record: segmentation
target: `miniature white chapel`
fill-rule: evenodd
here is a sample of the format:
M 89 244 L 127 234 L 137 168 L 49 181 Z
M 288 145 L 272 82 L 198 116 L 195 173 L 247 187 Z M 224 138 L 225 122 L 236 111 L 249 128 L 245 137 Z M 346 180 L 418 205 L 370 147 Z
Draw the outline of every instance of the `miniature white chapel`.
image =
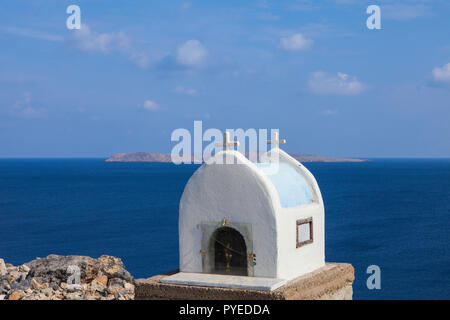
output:
M 204 164 L 195 172 L 186 185 L 180 202 L 179 213 L 179 242 L 180 264 L 179 273 L 165 277 L 161 282 L 186 285 L 265 290 L 275 290 L 290 280 L 311 272 L 325 265 L 324 252 L 324 206 L 320 190 L 314 177 L 303 165 L 283 151 L 278 146 L 286 141 L 280 140 L 276 134 L 267 142 L 273 146 L 263 159 L 277 157 L 278 161 L 274 163 L 265 161 L 252 162 L 238 151 L 230 150 L 238 142 L 230 142 L 228 133 L 225 133 L 223 146 L 224 150 L 216 154 L 216 158 L 225 156 L 233 160 L 233 164 Z

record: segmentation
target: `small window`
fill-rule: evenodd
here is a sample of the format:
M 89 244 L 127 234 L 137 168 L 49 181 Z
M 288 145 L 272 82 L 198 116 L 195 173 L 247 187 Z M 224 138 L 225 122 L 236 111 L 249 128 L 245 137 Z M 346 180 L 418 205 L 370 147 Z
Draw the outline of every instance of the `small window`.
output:
M 313 224 L 312 217 L 305 219 L 297 220 L 296 224 L 297 232 L 297 241 L 296 247 L 298 248 L 302 246 L 313 242 Z

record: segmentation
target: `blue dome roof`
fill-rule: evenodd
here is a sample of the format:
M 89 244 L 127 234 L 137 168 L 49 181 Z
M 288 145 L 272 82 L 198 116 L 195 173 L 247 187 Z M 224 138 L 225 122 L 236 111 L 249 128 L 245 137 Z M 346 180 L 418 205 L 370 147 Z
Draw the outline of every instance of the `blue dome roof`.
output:
M 308 204 L 312 202 L 312 194 L 303 176 L 291 165 L 283 162 L 277 163 L 256 163 L 256 166 L 266 175 L 276 188 L 282 208 L 287 208 L 296 207 L 302 205 Z M 277 166 L 279 167 L 277 171 Z

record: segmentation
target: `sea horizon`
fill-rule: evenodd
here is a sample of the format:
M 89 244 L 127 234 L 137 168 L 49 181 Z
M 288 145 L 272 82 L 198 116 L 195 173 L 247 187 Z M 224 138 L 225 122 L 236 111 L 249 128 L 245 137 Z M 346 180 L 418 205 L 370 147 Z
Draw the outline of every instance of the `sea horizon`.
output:
M 441 160 L 450 160 L 450 157 L 389 157 L 367 157 L 359 156 L 361 157 L 341 156 L 324 156 L 322 157 L 337 158 L 357 159 L 374 160 L 409 160 L 407 159 L 416 160 L 434 160 L 432 159 Z M 79 160 L 86 159 L 105 159 L 105 160 L 109 158 L 109 156 L 48 156 L 44 156 L 42 157 L 0 157 L 0 160 L 30 160 L 37 159 L 35 160 L 44 159 L 81 159 Z M 346 161 L 323 162 L 325 161 L 308 161 L 310 162 L 333 163 L 341 163 Z M 136 161 L 132 161 L 139 163 L 139 162 L 146 163 L 144 162 L 153 163 L 168 163 L 166 162 L 160 162 Z M 356 163 L 354 162 L 348 162 L 351 163 Z

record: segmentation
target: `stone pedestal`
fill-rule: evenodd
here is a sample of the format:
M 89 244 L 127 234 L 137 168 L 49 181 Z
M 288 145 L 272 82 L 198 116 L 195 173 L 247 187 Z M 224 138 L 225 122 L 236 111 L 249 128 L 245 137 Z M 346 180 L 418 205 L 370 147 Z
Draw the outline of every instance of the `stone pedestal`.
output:
M 135 300 L 176 300 L 180 299 L 193 300 L 294 300 L 351 300 L 353 292 L 352 288 L 352 284 L 354 280 L 354 269 L 351 264 L 343 263 L 326 263 L 325 266 L 312 272 L 289 281 L 282 286 L 274 290 L 253 290 L 238 288 L 215 287 L 167 283 L 161 282 L 161 279 L 177 272 L 170 273 L 163 275 L 157 275 L 147 279 L 139 279 L 136 281 L 135 296 Z

